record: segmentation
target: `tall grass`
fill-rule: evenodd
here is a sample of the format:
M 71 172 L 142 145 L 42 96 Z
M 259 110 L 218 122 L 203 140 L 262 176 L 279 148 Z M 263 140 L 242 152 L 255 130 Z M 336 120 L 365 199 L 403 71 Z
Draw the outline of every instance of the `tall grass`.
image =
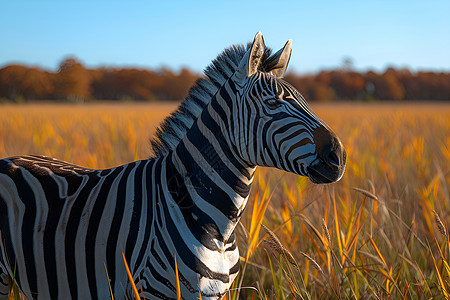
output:
M 347 170 L 341 182 L 329 185 L 313 185 L 305 178 L 272 169 L 258 168 L 247 209 L 237 230 L 241 259 L 241 270 L 226 299 L 327 299 L 331 298 L 352 299 L 366 298 L 383 299 L 388 297 L 396 299 L 450 299 L 450 245 L 448 227 L 450 216 L 450 105 L 340 105 L 317 106 L 313 108 L 336 132 L 346 147 L 348 158 Z M 0 157 L 29 153 L 44 154 L 95 168 L 104 168 L 148 157 L 151 153 L 148 141 L 156 126 L 174 107 L 134 105 L 108 106 L 93 105 L 81 106 L 0 106 Z
M 282 256 L 274 256 L 260 247 L 255 252 L 249 244 L 252 255 L 243 275 L 242 286 L 260 286 L 267 299 L 307 298 L 318 299 L 336 298 L 351 299 L 367 298 L 382 299 L 389 297 L 396 299 L 444 299 L 449 297 L 450 283 L 448 222 L 450 218 L 449 184 L 450 180 L 450 106 L 394 106 L 382 107 L 370 106 L 318 108 L 318 112 L 340 136 L 347 150 L 348 162 L 346 173 L 340 183 L 323 186 L 313 186 L 306 179 L 270 169 L 260 169 L 255 182 L 253 196 L 270 189 L 273 195 L 262 223 L 273 230 L 284 248 L 295 258 L 295 264 L 291 263 Z M 245 256 L 246 242 L 251 238 L 242 238 L 253 221 L 252 215 L 247 213 L 243 217 L 239 244 Z M 301 275 L 285 271 L 288 266 L 300 265 Z M 261 234 L 251 239 L 274 240 Z M 243 290 L 239 296 L 246 298 L 251 297 Z M 250 201 L 249 210 L 253 209 L 254 201 Z

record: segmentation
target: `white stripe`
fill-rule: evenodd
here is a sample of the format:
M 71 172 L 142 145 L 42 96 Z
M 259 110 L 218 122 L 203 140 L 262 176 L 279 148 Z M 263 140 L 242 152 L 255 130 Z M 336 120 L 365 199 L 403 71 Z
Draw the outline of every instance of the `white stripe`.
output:
M 121 220 L 121 225 L 119 231 L 118 239 L 116 249 L 115 257 L 116 271 L 115 269 L 116 280 L 114 290 L 116 294 L 116 298 L 120 299 L 123 291 L 123 287 L 126 287 L 128 283 L 128 279 L 123 260 L 122 252 L 125 254 L 127 238 L 130 232 L 130 224 L 132 216 L 135 203 L 135 181 L 136 179 L 135 174 L 140 164 L 145 162 L 140 161 L 136 163 L 134 167 L 128 176 L 126 186 L 126 196 L 124 209 L 123 216 Z M 131 264 L 127 261 L 130 267 L 132 272 L 134 271 Z
M 107 243 L 114 215 L 117 199 L 118 186 L 120 181 L 124 174 L 126 167 L 124 167 L 121 172 L 117 175 L 109 188 L 106 201 L 104 206 L 99 224 L 95 241 L 95 277 L 97 288 L 97 293 L 99 293 L 99 298 L 102 299 L 109 297 L 108 280 L 105 270 Z M 117 271 L 108 269 L 109 273 Z M 92 247 L 94 245 L 85 245 L 88 247 Z
M 0 193 L 8 208 L 10 236 L 15 255 L 17 270 L 20 280 L 20 286 L 22 291 L 26 296 L 27 298 L 32 299 L 27 276 L 22 245 L 22 233 L 21 231 L 25 206 L 22 201 L 18 201 L 20 198 L 15 184 L 9 176 L 0 174 Z M 12 164 L 11 168 L 15 170 L 13 172 L 19 169 L 16 165 Z M 16 266 L 9 266 L 10 268 L 14 268 Z

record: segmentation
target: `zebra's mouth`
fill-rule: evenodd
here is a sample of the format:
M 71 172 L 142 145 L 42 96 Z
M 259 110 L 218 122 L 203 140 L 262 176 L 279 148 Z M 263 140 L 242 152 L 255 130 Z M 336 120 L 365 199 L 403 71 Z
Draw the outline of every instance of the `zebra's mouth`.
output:
M 322 159 L 317 159 L 311 164 L 306 168 L 308 176 L 313 183 L 320 184 L 325 184 L 335 182 L 341 179 L 343 175 L 345 168 L 345 164 L 339 165 L 328 164 L 322 161 Z
M 307 167 L 308 176 L 311 181 L 316 184 L 325 184 L 330 183 L 336 181 L 328 177 L 330 175 L 328 174 L 324 174 L 324 172 L 322 172 L 322 173 L 312 167 Z

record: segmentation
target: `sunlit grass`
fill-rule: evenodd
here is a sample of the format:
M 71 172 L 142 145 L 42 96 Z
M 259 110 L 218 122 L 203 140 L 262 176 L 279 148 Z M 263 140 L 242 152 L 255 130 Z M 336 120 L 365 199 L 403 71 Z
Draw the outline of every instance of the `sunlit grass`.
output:
M 150 139 L 160 121 L 177 106 L 176 102 L 166 104 L 155 104 L 150 106 L 141 104 L 126 105 L 122 104 L 71 105 L 60 104 L 54 105 L 0 105 L 0 157 L 6 157 L 21 154 L 37 154 L 50 156 L 83 165 L 87 167 L 104 168 L 115 166 L 135 160 L 135 158 L 144 159 L 151 155 Z
M 272 229 L 301 267 L 303 276 L 291 276 L 291 273 L 282 272 L 276 277 L 277 268 L 270 264 L 279 261 L 278 270 L 283 268 L 284 261 L 271 257 L 262 249 L 258 248 L 251 257 L 243 275 L 242 286 L 255 285 L 262 286 L 268 299 L 280 299 L 292 295 L 297 299 L 306 298 L 293 291 L 291 281 L 297 280 L 299 287 L 305 282 L 307 294 L 313 299 L 336 298 L 417 299 L 434 297 L 438 299 L 448 297 L 450 283 L 448 238 L 450 163 L 448 152 L 450 131 L 450 106 L 421 106 L 405 107 L 396 105 L 384 107 L 371 105 L 351 107 L 320 107 L 316 110 L 338 134 L 346 147 L 349 159 L 345 176 L 339 183 L 326 186 L 313 186 L 302 178 L 270 169 L 261 169 L 254 186 L 254 196 L 268 188 L 273 190 L 273 195 L 262 223 Z M 250 239 L 240 234 L 240 246 L 245 256 L 245 247 L 252 249 L 246 242 Z M 244 228 L 249 228 L 253 217 L 247 213 L 243 218 Z M 441 221 L 437 222 L 433 211 L 437 212 Z M 264 183 L 259 183 L 259 178 L 264 178 Z M 249 201 L 251 211 L 254 201 Z M 257 240 L 265 238 L 260 235 Z
M 447 299 L 450 293 L 450 246 L 448 228 L 450 217 L 450 105 L 434 105 L 340 105 L 314 106 L 313 108 L 339 136 L 346 147 L 348 158 L 346 173 L 339 183 L 323 186 L 314 185 L 305 178 L 268 168 L 258 168 L 247 209 L 237 230 L 241 259 L 241 270 L 226 299 L 326 299 L 330 298 L 417 299 Z M 43 154 L 95 168 L 111 167 L 137 159 L 143 159 L 151 155 L 149 140 L 157 125 L 176 105 L 97 105 L 76 106 L 64 105 L 0 106 L 0 158 L 21 154 Z

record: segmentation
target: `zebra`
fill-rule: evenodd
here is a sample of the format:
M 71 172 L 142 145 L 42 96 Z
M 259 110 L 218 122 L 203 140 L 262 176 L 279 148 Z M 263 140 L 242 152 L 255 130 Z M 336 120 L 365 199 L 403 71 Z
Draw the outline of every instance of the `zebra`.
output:
M 178 276 L 182 299 L 220 299 L 229 289 L 239 270 L 239 251 L 236 243 L 235 228 L 246 206 L 255 172 L 257 166 L 273 167 L 307 177 L 314 183 L 332 183 L 342 178 L 346 163 L 346 153 L 340 139 L 311 109 L 298 91 L 282 79 L 291 56 L 291 39 L 276 53 L 265 46 L 262 34 L 258 32 L 251 44 L 228 47 L 205 69 L 204 76 L 196 82 L 176 111 L 163 121 L 151 143 L 154 150 L 154 157 L 109 169 L 99 170 L 86 168 L 44 156 L 28 155 L 0 159 L 0 299 L 5 299 L 12 284 L 16 284 L 27 299 L 108 299 L 112 291 L 116 299 L 133 298 L 122 256 L 124 255 L 140 295 L 146 299 L 176 299 L 175 257 L 177 262 Z

